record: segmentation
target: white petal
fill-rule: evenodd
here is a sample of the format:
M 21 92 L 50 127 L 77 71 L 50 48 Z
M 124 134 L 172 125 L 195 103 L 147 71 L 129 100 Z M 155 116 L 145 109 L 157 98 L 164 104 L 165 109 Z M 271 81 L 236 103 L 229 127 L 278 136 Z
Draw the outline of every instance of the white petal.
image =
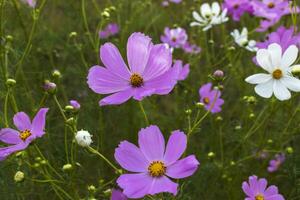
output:
M 287 100 L 291 98 L 291 94 L 290 92 L 284 84 L 282 84 L 282 82 L 278 80 L 276 80 L 275 82 L 274 80 L 273 91 L 274 89 L 274 94 L 276 98 L 282 101 Z
M 290 90 L 296 92 L 300 92 L 300 80 L 294 77 L 290 76 L 285 76 L 279 80 Z
M 272 80 L 272 76 L 269 74 L 265 74 L 261 73 L 259 74 L 255 74 L 246 78 L 245 81 L 251 84 L 259 84 L 264 83 L 270 80 L 271 78 Z
M 284 68 L 289 67 L 296 61 L 298 54 L 298 49 L 295 45 L 291 45 L 284 53 L 281 61 L 281 67 Z
M 271 73 L 272 73 L 273 69 L 272 63 L 271 61 L 271 57 L 269 53 L 266 49 L 260 49 L 257 52 L 257 54 L 256 58 L 258 63 L 262 68 Z
M 200 9 L 201 11 L 201 15 L 204 17 L 208 15 L 212 15 L 212 13 L 210 5 L 208 3 L 204 3 L 204 5 L 203 3 Z
M 193 10 L 192 14 L 195 20 L 196 20 L 200 22 L 204 22 L 203 18 L 200 16 L 198 12 L 194 11 Z
M 248 32 L 247 28 L 244 27 L 242 30 L 241 35 L 247 38 L 248 38 Z
M 270 98 L 272 96 L 273 90 L 273 82 L 274 82 L 272 78 L 270 81 L 269 79 L 269 81 L 265 83 L 259 84 L 254 88 L 256 93 L 260 96 L 266 98 Z
M 219 15 L 221 10 L 220 6 L 218 2 L 213 2 L 212 7 L 212 12 L 215 16 Z
M 272 63 L 274 68 L 275 67 L 280 67 L 281 63 L 282 54 L 282 50 L 281 46 L 276 43 L 274 43 L 268 46 L 268 51 L 271 57 Z
M 196 26 L 201 26 L 201 24 L 197 22 L 191 22 L 190 25 L 191 27 Z

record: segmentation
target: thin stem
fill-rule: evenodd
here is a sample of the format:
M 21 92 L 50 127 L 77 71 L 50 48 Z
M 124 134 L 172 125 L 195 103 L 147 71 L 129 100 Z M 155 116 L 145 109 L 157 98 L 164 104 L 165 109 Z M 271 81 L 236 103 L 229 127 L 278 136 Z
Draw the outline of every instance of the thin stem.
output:
M 109 165 L 114 169 L 116 173 L 119 173 L 119 169 L 109 161 L 106 157 L 96 150 L 89 146 L 88 149 L 90 152 L 95 154 L 99 156 Z
M 9 92 L 9 88 L 8 90 L 5 98 L 4 107 L 4 117 L 5 127 L 9 127 L 8 120 L 8 104 Z
M 97 47 L 95 47 L 93 37 L 92 39 L 91 33 L 89 29 L 86 15 L 85 4 L 85 0 L 82 0 L 81 3 L 81 8 L 83 20 L 85 29 L 86 29 L 87 33 L 89 39 L 91 44 L 96 51 L 97 49 Z
M 144 116 L 147 127 L 149 125 L 149 121 L 147 115 L 143 106 L 142 101 L 139 101 L 139 106 Z
M 67 120 L 67 118 L 65 114 L 64 115 L 64 111 L 58 100 L 56 95 L 53 95 L 53 98 L 60 111 L 60 112 L 63 117 L 66 122 Z

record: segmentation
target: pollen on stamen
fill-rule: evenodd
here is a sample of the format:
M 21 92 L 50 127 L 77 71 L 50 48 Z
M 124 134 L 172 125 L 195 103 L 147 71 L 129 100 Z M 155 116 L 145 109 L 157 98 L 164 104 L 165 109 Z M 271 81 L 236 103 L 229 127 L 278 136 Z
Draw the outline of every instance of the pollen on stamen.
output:
M 210 103 L 210 99 L 207 97 L 206 96 L 203 100 L 204 104 L 209 104 Z
M 282 78 L 283 75 L 281 70 L 279 69 L 275 69 L 277 70 L 274 70 L 272 74 L 273 78 L 278 80 L 278 79 Z
M 265 200 L 263 196 L 259 194 L 260 195 L 255 196 L 255 200 Z
M 149 174 L 153 177 L 160 177 L 164 175 L 166 171 L 166 168 L 163 162 L 159 161 L 155 161 L 153 162 L 149 165 L 148 170 Z
M 28 129 L 25 130 L 20 132 L 19 136 L 21 140 L 22 139 L 24 141 L 29 137 L 32 135 L 30 131 L 31 130 L 26 130 Z
M 142 86 L 144 82 L 142 77 L 138 74 L 135 73 L 131 75 L 130 80 L 130 84 L 134 87 L 140 87 Z
M 268 5 L 268 9 L 269 8 L 271 9 L 275 7 L 275 4 L 272 2 L 271 1 Z

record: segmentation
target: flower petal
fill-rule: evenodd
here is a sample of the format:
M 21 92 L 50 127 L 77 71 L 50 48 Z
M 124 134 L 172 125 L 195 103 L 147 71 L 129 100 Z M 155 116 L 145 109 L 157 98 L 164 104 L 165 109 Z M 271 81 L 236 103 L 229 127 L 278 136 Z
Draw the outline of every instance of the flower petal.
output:
M 260 74 L 255 74 L 246 78 L 245 81 L 251 84 L 259 84 L 264 83 L 270 80 L 271 78 L 272 80 L 272 76 L 270 74 L 258 73 Z
M 298 49 L 295 45 L 291 45 L 284 53 L 281 61 L 281 68 L 284 68 L 289 67 L 296 61 L 298 54 Z
M 271 196 L 278 194 L 278 188 L 276 186 L 272 185 L 273 186 L 269 186 L 264 193 L 266 197 Z
M 115 189 L 113 189 L 111 197 L 111 200 L 127 200 L 127 198 L 123 193 L 122 191 Z
M 114 74 L 120 78 L 127 80 L 129 80 L 130 76 L 130 74 L 129 70 L 126 65 L 119 51 L 115 45 L 111 43 L 105 43 L 100 49 L 100 54 L 101 60 L 102 62 L 109 71 Z
M 290 76 L 285 76 L 281 79 L 279 80 L 290 90 L 296 92 L 300 92 L 300 80 L 294 77 Z
M 6 157 L 15 152 L 23 150 L 29 145 L 29 143 L 23 142 L 21 143 L 20 143 L 7 147 L 0 148 L 0 161 L 6 159 Z
M 148 167 L 149 163 L 144 156 L 140 149 L 133 144 L 126 141 L 124 141 L 120 143 L 118 148 L 115 151 L 115 155 L 114 153 L 115 158 L 120 165 L 125 169 L 132 172 L 146 172 Z
M 103 67 L 97 66 L 93 66 L 89 71 L 87 79 L 88 79 L 87 82 L 89 86 L 95 93 L 104 94 L 108 94 L 117 92 L 125 90 L 129 88 L 130 88 L 129 79 L 127 80 L 123 79 L 111 72 L 107 69 Z
M 276 98 L 282 101 L 287 100 L 291 98 L 291 94 L 289 90 L 288 90 L 286 86 L 279 81 L 277 80 L 278 81 L 274 81 L 274 87 L 273 85 L 274 94 Z
M 142 74 L 146 66 L 150 53 L 151 49 L 153 45 L 150 38 L 141 33 L 133 33 L 129 38 L 127 44 L 127 55 L 128 63 L 132 73 L 135 73 Z
M 285 200 L 283 196 L 279 194 L 275 194 L 277 195 L 270 196 L 265 198 L 265 200 Z
M 178 179 L 187 177 L 193 175 L 198 168 L 199 163 L 200 164 L 194 155 L 191 155 L 187 157 L 176 162 L 172 165 L 168 166 L 167 169 L 166 175 L 171 176 L 169 177 L 174 178 Z
M 147 173 L 141 173 L 137 174 L 124 174 L 120 176 L 117 180 L 117 184 L 123 189 L 123 193 L 129 198 L 141 198 L 148 194 L 149 188 L 151 186 L 153 179 L 154 178 L 150 177 Z
M 36 115 L 33 120 L 32 123 L 31 131 L 35 136 L 40 137 L 45 133 L 44 131 L 46 119 L 46 115 L 49 109 L 47 108 L 41 108 Z
M 15 114 L 13 118 L 14 124 L 20 131 L 23 131 L 27 129 L 30 130 L 31 126 L 31 122 L 29 117 L 26 113 L 22 112 L 19 112 Z
M 130 99 L 132 97 L 133 93 L 132 89 L 126 89 L 128 90 L 121 91 L 114 94 L 108 96 L 100 100 L 99 103 L 100 106 L 111 105 L 118 105 L 123 103 Z
M 210 5 L 207 3 L 203 3 L 205 4 L 202 4 L 200 8 L 200 12 L 202 16 L 211 15 L 212 13 L 212 11 Z
M 150 193 L 148 194 L 154 195 L 160 193 L 166 192 L 171 193 L 175 196 L 177 193 L 177 189 L 178 185 L 179 184 L 175 183 L 165 176 L 164 176 L 157 178 L 153 179 L 153 180 L 148 192 Z
M 166 165 L 170 165 L 177 161 L 182 155 L 184 152 L 186 148 L 187 144 L 187 139 L 186 135 L 182 132 L 178 130 L 174 131 L 173 131 L 168 141 L 164 157 L 164 160 Z
M 273 81 L 274 83 L 273 79 L 270 80 L 264 83 L 259 84 L 254 88 L 256 93 L 260 96 L 266 98 L 270 98 L 272 96 L 273 92 Z
M 259 65 L 260 66 L 267 71 L 271 73 L 274 67 L 272 65 L 271 56 L 269 52 L 265 49 L 259 49 L 257 52 L 256 59 Z
M 8 128 L 4 128 L 0 130 L 0 141 L 1 141 L 8 144 L 17 144 L 21 142 L 22 142 L 22 141 L 19 136 L 19 132 L 13 129 Z
M 159 45 L 154 45 L 152 49 L 151 50 L 149 58 L 143 74 L 144 81 L 147 81 L 155 78 L 163 74 L 170 69 L 170 68 L 172 64 L 172 55 L 169 49 L 163 44 L 157 44 Z
M 148 127 L 140 130 L 139 133 L 139 137 L 138 141 L 140 149 L 148 160 L 149 162 L 154 161 L 158 161 L 163 159 L 163 155 L 165 150 L 165 143 L 164 138 L 160 130 L 157 126 L 152 125 Z
M 245 181 L 244 183 L 243 181 L 242 188 L 245 194 L 249 197 L 254 197 L 254 194 L 252 188 L 250 188 L 249 184 Z
M 281 64 L 282 53 L 282 49 L 280 45 L 276 43 L 274 43 L 268 46 L 268 51 L 271 57 L 272 63 L 273 66 L 275 67 L 279 67 Z

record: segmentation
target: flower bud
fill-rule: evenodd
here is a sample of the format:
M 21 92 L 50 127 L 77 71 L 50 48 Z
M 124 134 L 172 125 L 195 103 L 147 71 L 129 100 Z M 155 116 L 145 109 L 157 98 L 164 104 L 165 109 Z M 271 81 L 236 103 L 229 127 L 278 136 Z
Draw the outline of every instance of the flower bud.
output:
M 215 153 L 213 152 L 209 152 L 208 155 L 209 158 L 214 158 L 215 157 Z
M 89 145 L 93 142 L 91 138 L 92 138 L 91 134 L 87 131 L 83 130 L 81 130 L 77 132 L 75 137 L 77 144 L 83 147 L 86 147 L 91 146 Z
M 53 77 L 58 79 L 61 78 L 62 75 L 61 74 L 59 70 L 54 70 L 52 73 L 52 75 Z
M 9 42 L 13 41 L 13 36 L 9 35 L 7 35 L 6 38 L 7 41 Z
M 273 140 L 272 139 L 268 139 L 267 142 L 267 143 L 272 144 L 273 142 Z
M 88 191 L 92 193 L 94 193 L 96 191 L 96 187 L 94 185 L 90 185 L 89 187 L 88 185 Z
M 10 87 L 14 86 L 16 84 L 16 80 L 12 79 L 10 79 L 10 78 L 6 80 L 6 85 Z
M 44 90 L 50 94 L 55 94 L 56 90 L 57 87 L 55 83 L 51 82 L 48 80 L 46 80 L 43 86 Z
M 104 10 L 101 14 L 101 16 L 107 19 L 110 18 L 110 14 L 108 10 Z
M 71 32 L 69 35 L 70 38 L 75 37 L 77 36 L 77 32 Z
M 218 80 L 222 80 L 224 77 L 224 72 L 221 70 L 217 70 L 213 73 L 213 77 Z
M 299 77 L 300 73 L 300 65 L 295 65 L 292 67 L 292 71 L 291 71 L 293 75 L 298 75 Z
M 15 175 L 14 176 L 14 181 L 17 182 L 22 182 L 24 179 L 25 178 L 25 174 L 21 171 L 17 171 Z
M 250 119 L 255 118 L 255 114 L 254 113 L 250 113 L 249 116 Z
M 190 109 L 188 109 L 184 112 L 188 115 L 190 115 L 192 112 L 192 110 Z
M 197 102 L 196 105 L 197 108 L 203 108 L 204 106 L 205 105 L 201 102 Z
M 65 106 L 65 110 L 68 111 L 73 111 L 74 109 L 74 107 L 70 105 L 66 105 L 68 106 Z
M 288 154 L 292 154 L 294 151 L 292 147 L 288 147 L 287 146 L 286 151 Z
M 73 169 L 73 166 L 71 164 L 67 163 L 68 164 L 63 165 L 62 170 L 65 171 L 69 171 Z
M 72 107 L 76 110 L 79 110 L 81 106 L 78 101 L 74 100 L 70 100 L 70 102 L 69 102 Z

